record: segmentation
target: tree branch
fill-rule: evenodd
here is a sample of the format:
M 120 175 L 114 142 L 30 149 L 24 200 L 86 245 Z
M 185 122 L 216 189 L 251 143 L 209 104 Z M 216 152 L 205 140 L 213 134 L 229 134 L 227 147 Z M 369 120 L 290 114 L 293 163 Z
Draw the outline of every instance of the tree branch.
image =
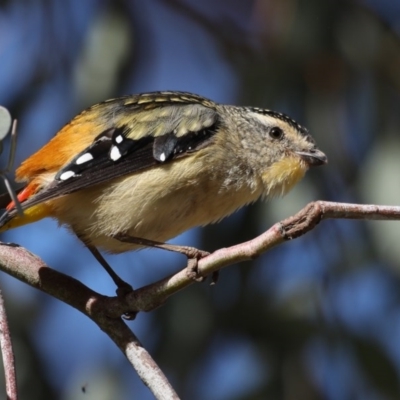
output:
M 157 399 L 168 400 L 175 400 L 179 398 L 167 379 L 150 355 L 142 346 L 137 338 L 120 317 L 125 312 L 126 306 L 120 298 L 111 298 L 97 293 L 75 279 L 50 268 L 41 260 L 27 250 L 16 245 L 1 243 L 0 248 L 0 269 L 20 280 L 55 297 L 77 309 L 90 318 L 109 336 L 125 355 L 142 380 L 149 388 Z M 113 318 L 113 314 L 119 317 Z
M 186 269 L 159 281 L 136 290 L 123 299 L 116 297 L 107 297 L 95 292 L 73 278 L 51 269 L 44 264 L 42 260 L 25 249 L 16 245 L 0 243 L 0 269 L 22 281 L 53 296 L 77 309 L 89 317 L 115 342 L 131 363 L 143 381 L 150 389 L 157 399 L 178 399 L 177 395 L 154 361 L 120 317 L 125 313 L 134 311 L 150 311 L 164 303 L 169 296 L 194 283 Z M 220 249 L 199 261 L 198 266 L 199 275 L 206 276 L 229 265 L 242 261 L 256 258 L 263 253 L 287 240 L 295 239 L 311 230 L 321 221 L 328 218 L 382 220 L 400 220 L 400 207 L 390 206 L 363 205 L 318 201 L 309 204 L 296 214 L 274 225 L 263 234 L 249 241 L 227 248 Z
M 352 204 L 321 201 L 317 201 L 309 204 L 293 216 L 275 224 L 268 230 L 259 236 L 249 241 L 227 248 L 220 249 L 199 261 L 198 266 L 198 272 L 200 276 L 206 276 L 227 266 L 236 263 L 257 258 L 263 253 L 287 240 L 291 240 L 301 236 L 313 229 L 322 219 L 354 219 L 377 220 L 400 220 L 400 206 L 385 206 Z M 139 289 L 127 296 L 127 302 L 133 306 L 133 311 L 150 311 L 165 302 L 169 296 L 194 283 L 192 279 L 185 269 L 174 275 Z
M 5 380 L 5 385 L 7 397 L 7 400 L 17 400 L 17 390 L 16 375 L 14 355 L 13 351 L 10 331 L 6 312 L 5 307 L 3 295 L 0 290 L 0 345 L 4 368 Z

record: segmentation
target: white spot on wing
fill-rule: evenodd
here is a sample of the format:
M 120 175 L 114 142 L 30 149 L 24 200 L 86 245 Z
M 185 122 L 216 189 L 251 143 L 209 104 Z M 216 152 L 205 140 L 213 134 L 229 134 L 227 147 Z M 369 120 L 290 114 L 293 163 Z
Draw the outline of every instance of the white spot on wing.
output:
M 115 139 L 116 143 L 118 143 L 118 144 L 122 142 L 123 141 L 123 137 L 122 135 L 118 135 Z
M 75 173 L 73 171 L 69 170 L 64 172 L 60 175 L 59 179 L 61 179 L 59 180 L 65 181 L 75 176 Z
M 91 153 L 85 153 L 78 158 L 75 163 L 78 165 L 85 163 L 89 161 L 93 160 L 93 157 Z
M 166 156 L 165 153 L 162 153 L 160 156 L 160 161 L 163 162 L 166 160 Z
M 116 161 L 121 158 L 121 154 L 118 148 L 119 147 L 113 146 L 112 147 L 110 152 L 110 156 L 111 160 Z

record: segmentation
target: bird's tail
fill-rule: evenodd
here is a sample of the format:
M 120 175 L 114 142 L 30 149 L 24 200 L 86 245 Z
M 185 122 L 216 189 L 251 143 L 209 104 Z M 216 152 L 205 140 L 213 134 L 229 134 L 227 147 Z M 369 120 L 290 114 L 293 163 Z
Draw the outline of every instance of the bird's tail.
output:
M 35 192 L 36 188 L 29 185 L 24 188 L 18 193 L 17 197 L 21 204 L 23 209 L 23 215 L 20 215 L 17 211 L 14 201 L 10 201 L 5 208 L 5 212 L 1 215 L 0 220 L 0 233 L 14 228 L 35 222 L 39 220 L 48 216 L 48 207 L 44 203 L 40 203 L 35 205 L 28 208 L 24 207 L 24 202 L 30 198 Z M 4 199 L 1 200 L 4 204 Z

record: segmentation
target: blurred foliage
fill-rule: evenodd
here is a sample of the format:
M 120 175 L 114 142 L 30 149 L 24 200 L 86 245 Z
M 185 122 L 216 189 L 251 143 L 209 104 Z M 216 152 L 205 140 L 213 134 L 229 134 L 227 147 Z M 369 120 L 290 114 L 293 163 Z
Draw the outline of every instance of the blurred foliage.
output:
M 197 2 L 188 0 L 51 1 L 0 1 L 0 100 L 20 121 L 19 162 L 48 140 L 67 121 L 85 106 L 123 93 L 167 89 L 193 91 L 220 101 L 271 108 L 287 113 L 308 127 L 329 158 L 329 166 L 308 173 L 308 177 L 288 197 L 249 207 L 217 225 L 200 230 L 202 248 L 212 250 L 252 238 L 281 218 L 288 216 L 315 198 L 349 202 L 398 204 L 400 185 L 398 180 L 400 115 L 398 108 L 400 97 L 400 2 L 387 0 L 230 0 Z M 399 379 L 400 357 L 400 270 L 399 223 L 390 222 L 326 221 L 305 237 L 279 247 L 255 261 L 224 269 L 217 286 L 195 285 L 170 299 L 167 304 L 149 315 L 139 316 L 133 327 L 184 399 L 311 399 L 395 399 L 400 397 Z M 21 398 L 69 398 L 152 398 L 114 348 L 75 348 L 72 341 L 63 346 L 64 335 L 52 355 L 43 355 L 40 350 L 58 340 L 43 333 L 45 323 L 49 332 L 65 332 L 71 323 L 64 307 L 57 314 L 62 316 L 58 331 L 48 298 L 36 294 L 29 313 L 20 309 L 30 303 L 21 299 L 29 289 L 19 286 L 17 294 L 9 280 L 4 283 L 13 324 Z M 74 265 L 67 243 L 47 245 L 52 266 Z M 78 342 L 96 334 L 79 325 L 72 328 Z M 86 361 L 74 365 L 69 359 L 75 350 Z M 34 231 L 22 231 L 17 243 L 25 241 Z M 132 271 L 153 276 L 152 265 L 144 272 Z M 78 274 L 79 267 L 67 272 Z M 98 267 L 83 265 L 84 270 Z

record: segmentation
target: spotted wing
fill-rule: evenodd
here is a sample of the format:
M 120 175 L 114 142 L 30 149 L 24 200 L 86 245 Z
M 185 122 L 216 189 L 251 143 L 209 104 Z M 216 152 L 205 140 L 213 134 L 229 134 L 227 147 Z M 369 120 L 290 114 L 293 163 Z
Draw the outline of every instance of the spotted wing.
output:
M 210 144 L 219 127 L 218 114 L 214 111 L 207 111 L 207 115 L 202 125 L 191 124 L 198 130 L 185 129 L 177 117 L 168 124 L 163 124 L 166 128 L 164 132 L 160 131 L 158 126 L 150 124 L 151 134 L 138 136 L 136 132 L 132 132 L 132 128 L 125 126 L 111 128 L 106 130 L 96 137 L 92 144 L 77 155 L 56 174 L 54 181 L 43 190 L 34 195 L 21 205 L 26 209 L 36 204 L 105 182 L 126 175 L 174 161 L 200 149 Z M 170 126 L 176 126 L 172 130 Z

